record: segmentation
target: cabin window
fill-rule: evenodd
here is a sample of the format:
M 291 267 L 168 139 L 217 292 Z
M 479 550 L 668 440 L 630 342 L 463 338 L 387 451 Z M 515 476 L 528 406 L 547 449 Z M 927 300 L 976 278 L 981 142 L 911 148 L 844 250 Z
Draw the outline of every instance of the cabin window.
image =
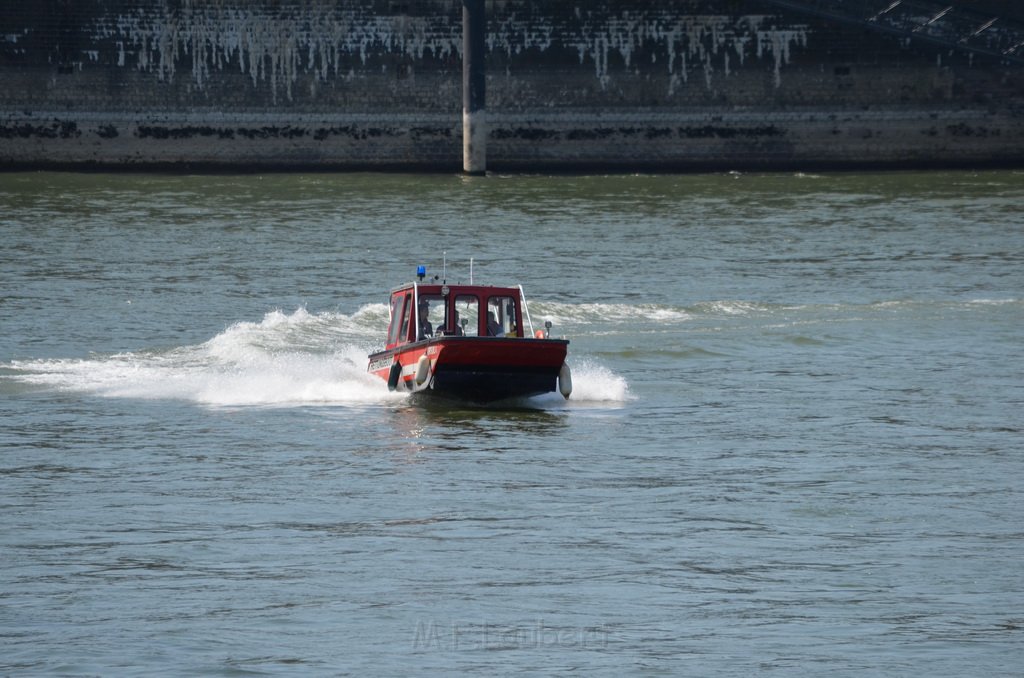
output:
M 398 343 L 405 343 L 409 338 L 409 326 L 411 321 L 412 311 L 412 294 L 406 294 L 404 298 L 403 308 L 401 316 L 401 328 L 398 337 Z
M 476 296 L 468 295 L 460 295 L 455 298 L 454 320 L 456 327 L 456 334 L 462 334 L 466 336 L 478 336 L 479 308 L 478 310 L 479 302 Z
M 487 324 L 487 336 L 518 336 L 515 307 L 515 300 L 511 297 L 490 297 L 488 301 Z
M 392 298 L 391 317 L 391 323 L 387 340 L 387 344 L 390 345 L 397 343 L 399 335 L 399 331 L 402 321 L 401 313 L 405 297 L 397 295 Z
M 425 339 L 442 332 L 446 315 L 447 305 L 446 301 L 441 295 L 429 295 L 419 294 L 419 318 L 420 326 L 419 339 Z

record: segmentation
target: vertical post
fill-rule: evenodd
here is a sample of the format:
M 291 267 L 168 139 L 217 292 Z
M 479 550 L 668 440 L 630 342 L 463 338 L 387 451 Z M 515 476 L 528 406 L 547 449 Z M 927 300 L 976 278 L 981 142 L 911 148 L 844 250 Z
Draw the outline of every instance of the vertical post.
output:
M 486 172 L 486 151 L 487 129 L 485 113 L 485 45 L 486 29 L 485 0 L 462 0 L 463 10 L 463 168 L 465 173 L 481 175 Z

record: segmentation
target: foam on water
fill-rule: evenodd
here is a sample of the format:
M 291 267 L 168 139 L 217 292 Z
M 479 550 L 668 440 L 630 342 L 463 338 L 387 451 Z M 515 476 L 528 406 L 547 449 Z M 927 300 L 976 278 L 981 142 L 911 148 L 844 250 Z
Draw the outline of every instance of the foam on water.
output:
M 143 351 L 76 359 L 21 360 L 10 363 L 12 380 L 57 389 L 88 392 L 107 397 L 142 399 L 177 399 L 215 406 L 272 406 L 381 404 L 403 400 L 407 394 L 389 392 L 384 381 L 366 372 L 366 358 L 386 329 L 387 309 L 383 304 L 369 304 L 350 315 L 329 312 L 312 314 L 302 307 L 289 314 L 278 310 L 268 312 L 260 322 L 239 321 L 204 343 L 162 351 Z M 574 364 L 573 404 L 623 402 L 629 398 L 626 380 L 601 366 L 585 362 Z M 553 402 L 543 398 L 537 404 Z
M 569 403 L 574 404 L 593 403 L 600 404 L 623 403 L 632 399 L 627 382 L 624 378 L 605 367 L 590 360 L 585 359 L 577 361 L 570 357 L 568 361 L 572 370 L 573 391 Z
M 186 400 L 216 406 L 383 403 L 403 397 L 390 393 L 379 379 L 366 373 L 366 347 L 351 339 L 363 333 L 365 323 L 379 324 L 380 305 L 370 305 L 349 316 L 334 313 L 310 314 L 303 307 L 290 314 L 279 311 L 268 312 L 261 322 L 239 322 L 204 343 L 161 352 L 137 352 L 77 359 L 18 361 L 10 363 L 20 381 L 60 389 L 92 392 L 107 397 Z
M 268 406 L 380 404 L 403 400 L 407 394 L 389 392 L 382 380 L 366 373 L 366 355 L 379 347 L 387 325 L 388 309 L 384 303 L 366 304 L 350 315 L 336 312 L 312 313 L 301 307 L 290 313 L 273 309 L 259 321 L 238 321 L 204 343 L 162 351 L 147 351 L 93 356 L 83 359 L 16 360 L 6 365 L 10 381 L 56 389 L 90 392 L 107 397 L 184 400 L 212 406 Z M 691 322 L 764 315 L 779 321 L 766 326 L 780 328 L 847 320 L 850 313 L 890 312 L 920 307 L 928 313 L 967 307 L 1000 307 L 1020 305 L 1020 299 L 975 299 L 959 301 L 882 300 L 865 304 L 777 305 L 733 300 L 699 302 L 686 308 L 659 304 L 589 303 L 581 304 L 538 302 L 532 306 L 535 326 L 551 320 L 569 336 L 600 336 L 623 329 L 637 330 L 636 323 L 649 323 L 664 328 Z M 529 400 L 532 406 L 556 408 L 629 402 L 632 398 L 627 381 L 586 355 L 570 354 L 574 391 L 567 404 L 556 393 Z
M 17 361 L 11 365 L 21 373 L 17 378 L 26 382 L 62 389 L 93 392 L 101 396 L 146 399 L 178 399 L 219 406 L 263 405 L 366 404 L 386 402 L 395 398 L 381 381 L 365 372 L 365 354 L 351 346 L 349 350 L 327 355 L 312 355 L 302 352 L 259 355 L 251 353 L 239 362 L 195 360 L 188 350 L 161 354 L 127 354 L 80 360 Z M 356 364 L 357 355 L 362 361 Z
M 675 323 L 689 320 L 692 316 L 684 309 L 660 304 L 625 304 L 595 303 L 575 304 L 544 302 L 540 302 L 530 305 L 535 327 L 541 327 L 546 319 L 557 325 L 583 324 L 599 322 L 631 322 L 639 320 L 666 323 Z

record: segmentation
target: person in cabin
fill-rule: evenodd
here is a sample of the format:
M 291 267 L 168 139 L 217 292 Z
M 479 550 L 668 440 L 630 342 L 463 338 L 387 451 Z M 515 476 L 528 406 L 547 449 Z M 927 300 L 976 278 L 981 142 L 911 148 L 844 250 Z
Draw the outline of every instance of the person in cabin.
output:
M 509 329 L 504 335 L 508 337 L 518 337 L 518 328 L 515 321 L 515 309 L 513 304 L 510 300 L 506 306 L 506 316 L 509 320 Z
M 441 334 L 449 336 L 462 336 L 464 333 L 460 324 L 460 315 L 456 309 L 453 313 L 453 327 L 449 327 L 442 325 L 438 327 L 438 334 Z
M 489 311 L 488 313 L 487 328 L 488 336 L 503 336 L 502 328 L 496 319 L 494 311 Z
M 421 299 L 419 303 L 418 317 L 420 326 L 418 339 L 422 340 L 433 335 L 433 329 L 432 325 L 429 321 L 429 301 L 425 299 Z

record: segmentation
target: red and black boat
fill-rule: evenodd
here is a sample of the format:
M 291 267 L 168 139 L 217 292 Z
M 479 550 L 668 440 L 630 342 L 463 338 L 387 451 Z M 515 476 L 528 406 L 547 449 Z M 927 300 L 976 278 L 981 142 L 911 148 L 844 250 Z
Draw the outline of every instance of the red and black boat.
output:
M 419 280 L 393 289 L 389 299 L 390 320 L 385 349 L 369 356 L 368 371 L 387 381 L 389 389 L 434 395 L 481 403 L 538 395 L 559 390 L 566 399 L 571 393 L 571 374 L 565 360 L 569 340 L 550 338 L 550 322 L 541 330 L 534 330 L 521 286 L 507 287 L 422 282 L 426 270 L 421 266 L 418 271 Z

